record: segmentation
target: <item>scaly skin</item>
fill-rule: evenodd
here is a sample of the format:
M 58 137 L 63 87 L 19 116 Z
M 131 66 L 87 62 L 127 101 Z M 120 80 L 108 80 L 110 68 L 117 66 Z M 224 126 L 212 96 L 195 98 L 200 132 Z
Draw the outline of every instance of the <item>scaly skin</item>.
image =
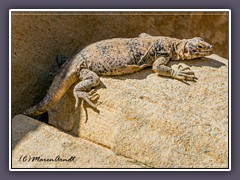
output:
M 91 102 L 91 98 L 95 97 L 94 90 L 89 93 L 86 92 L 100 83 L 99 75 L 120 75 L 133 73 L 151 65 L 153 70 L 153 71 L 161 75 L 170 77 L 184 81 L 194 81 L 197 79 L 192 71 L 188 68 L 182 68 L 180 65 L 178 70 L 175 70 L 165 65 L 171 60 L 183 60 L 199 58 L 212 54 L 212 46 L 198 37 L 190 39 L 179 39 L 160 36 L 152 36 L 143 32 L 136 38 L 119 38 L 100 41 L 92 44 L 83 49 L 67 62 L 64 64 L 59 73 L 55 78 L 47 94 L 40 103 L 26 110 L 24 114 L 28 116 L 37 116 L 47 111 L 53 107 L 73 84 L 79 80 L 81 81 L 74 87 L 73 93 L 76 100 L 75 108 L 77 108 L 79 103 L 79 98 L 81 98 L 88 102 L 93 108 L 97 107 Z

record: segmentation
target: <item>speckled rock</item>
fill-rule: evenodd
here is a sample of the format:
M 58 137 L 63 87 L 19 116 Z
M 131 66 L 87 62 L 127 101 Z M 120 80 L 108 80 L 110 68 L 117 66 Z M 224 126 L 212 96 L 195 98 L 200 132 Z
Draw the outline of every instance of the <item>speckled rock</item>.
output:
M 56 12 L 52 13 L 34 12 L 29 13 L 19 12 L 14 12 L 12 18 L 12 105 L 12 117 L 17 114 L 22 113 L 25 109 L 38 103 L 44 96 L 53 79 L 52 72 L 53 61 L 57 54 L 65 54 L 70 56 L 80 49 L 89 44 L 100 40 L 118 37 L 123 38 L 135 37 L 144 32 L 154 35 L 159 35 L 180 38 L 191 38 L 195 36 L 199 36 L 203 38 L 214 46 L 215 53 L 226 58 L 228 57 L 228 15 L 224 12 L 207 12 L 203 13 L 199 12 L 192 13 L 182 12 L 174 13 L 162 12 L 132 13 L 134 12 L 116 13 L 112 12 L 104 13 L 90 13 L 88 12 L 84 13 L 70 12 L 61 14 Z
M 48 125 L 40 122 L 28 117 L 21 115 L 16 115 L 12 120 L 12 168 L 146 168 L 146 166 L 131 159 L 121 156 L 117 155 L 110 150 L 97 145 L 79 138 L 73 137 L 60 131 L 55 128 Z
M 74 112 L 74 105 L 75 101 L 72 95 L 72 89 L 63 97 L 49 113 L 49 123 L 58 128 L 111 149 L 116 153 L 129 157 L 148 166 L 158 168 L 226 168 L 228 164 L 228 61 L 216 55 L 212 55 L 207 58 L 182 62 L 183 66 L 190 66 L 198 78 L 198 82 L 189 82 L 189 85 L 174 79 L 162 77 L 156 74 L 149 68 L 141 71 L 134 74 L 114 77 L 101 77 L 101 84 L 97 89 L 97 93 L 101 96 L 96 103 L 100 112 L 95 111 L 85 103 Z M 170 65 L 174 68 L 179 64 L 173 61 Z

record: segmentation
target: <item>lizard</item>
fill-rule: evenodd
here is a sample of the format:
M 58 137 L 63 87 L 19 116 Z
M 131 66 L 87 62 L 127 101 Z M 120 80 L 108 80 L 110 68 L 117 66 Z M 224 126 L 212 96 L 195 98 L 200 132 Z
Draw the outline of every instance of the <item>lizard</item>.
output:
M 138 37 L 132 38 L 116 38 L 98 41 L 87 46 L 74 55 L 70 60 L 63 64 L 59 72 L 55 77 L 46 95 L 41 102 L 32 107 L 28 108 L 23 114 L 32 117 L 39 115 L 46 112 L 53 107 L 74 83 L 77 83 L 74 88 L 73 93 L 75 100 L 75 110 L 79 104 L 79 99 L 83 99 L 93 108 L 97 109 L 96 105 L 92 102 L 92 98 L 98 95 L 94 89 L 100 82 L 99 76 L 106 75 L 119 75 L 130 74 L 141 70 L 152 65 L 152 70 L 156 73 L 162 76 L 171 77 L 178 80 L 185 81 L 196 81 L 197 79 L 193 71 L 191 71 L 190 67 L 183 67 L 179 65 L 177 70 L 173 69 L 166 64 L 171 60 L 178 61 L 200 58 L 212 54 L 213 50 L 213 46 L 199 37 L 195 37 L 190 39 L 180 39 L 162 36 L 152 36 L 146 33 L 141 33 Z

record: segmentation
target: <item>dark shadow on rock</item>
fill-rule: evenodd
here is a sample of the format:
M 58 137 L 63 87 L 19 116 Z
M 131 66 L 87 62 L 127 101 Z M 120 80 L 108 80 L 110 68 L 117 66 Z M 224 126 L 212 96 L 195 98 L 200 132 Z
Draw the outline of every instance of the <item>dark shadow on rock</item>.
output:
M 13 119 L 17 117 L 16 116 L 10 121 L 12 121 L 11 134 L 11 150 L 13 150 L 23 138 L 27 136 L 27 134 L 32 132 L 39 128 L 40 123 L 24 123 L 24 125 L 21 123 L 19 123 L 19 119 Z M 24 118 L 29 118 L 29 121 L 34 120 L 27 117 Z M 25 116 L 23 115 L 22 115 L 23 117 Z M 35 119 L 36 121 L 38 120 L 36 119 Z M 19 116 L 18 114 L 17 116 Z
M 95 90 L 102 89 L 106 89 L 107 88 L 105 84 L 101 81 L 100 80 L 100 84 L 98 86 L 94 87 Z
M 214 59 L 205 57 L 204 58 L 200 58 L 191 60 L 179 61 L 173 61 L 169 62 L 169 64 L 170 66 L 176 64 L 182 63 L 187 65 L 188 66 L 192 67 L 193 66 L 198 67 L 202 67 L 206 66 L 214 68 L 219 68 L 223 66 L 225 66 L 227 65 L 223 63 Z
M 49 120 L 48 113 L 49 112 L 45 112 L 45 113 L 38 115 L 40 116 L 34 117 L 36 120 L 46 123 L 47 125 Z
M 84 101 L 83 104 L 83 108 L 85 112 L 86 117 L 85 122 L 86 124 L 88 120 L 88 113 L 87 109 L 90 108 L 94 111 L 99 114 L 100 112 L 98 109 L 91 107 L 88 103 Z M 93 104 L 96 104 L 97 100 L 95 100 L 91 102 L 95 103 Z M 78 124 L 80 123 L 79 121 Z

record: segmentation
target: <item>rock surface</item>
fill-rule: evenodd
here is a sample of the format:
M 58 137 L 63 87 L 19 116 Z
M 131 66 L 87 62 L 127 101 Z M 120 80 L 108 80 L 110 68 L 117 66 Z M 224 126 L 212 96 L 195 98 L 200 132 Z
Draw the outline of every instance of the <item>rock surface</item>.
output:
M 110 150 L 89 142 L 69 135 L 60 131 L 55 128 L 48 125 L 40 122 L 28 117 L 21 115 L 16 115 L 12 120 L 12 168 L 146 168 L 146 166 L 131 159 L 121 156 L 117 155 Z M 64 159 L 69 160 L 64 162 Z M 51 161 L 52 158 L 55 161 Z
M 205 60 L 186 61 L 182 62 L 192 68 L 199 80 L 195 83 L 191 82 L 187 85 L 179 81 L 158 76 L 149 68 L 131 75 L 112 77 L 101 77 L 101 85 L 97 88 L 101 98 L 96 102 L 100 112 L 93 111 L 85 102 L 78 110 L 74 111 L 74 100 L 71 88 L 61 100 L 49 113 L 50 123 L 57 128 L 82 138 L 74 138 L 55 129 L 35 121 L 23 120 L 17 125 L 13 127 L 13 155 L 19 158 L 18 153 L 24 152 L 41 153 L 38 149 L 43 149 L 43 155 L 54 155 L 56 151 L 64 154 L 64 142 L 73 141 L 73 148 L 69 152 L 79 149 L 79 156 L 86 158 L 78 161 L 77 166 L 85 167 L 89 165 L 93 166 L 104 165 L 114 167 L 139 167 L 138 164 L 127 163 L 123 156 L 148 167 L 183 168 L 193 167 L 224 168 L 228 166 L 228 71 L 227 60 L 215 55 Z M 202 37 L 213 45 L 216 53 L 226 58 L 228 54 L 228 15 L 224 13 L 156 13 L 127 13 L 107 15 L 103 13 L 94 14 L 64 13 L 66 14 L 50 13 L 13 13 L 12 20 L 12 117 L 22 112 L 27 108 L 39 102 L 44 97 L 52 79 L 52 65 L 57 54 L 71 55 L 88 44 L 104 39 L 119 37 L 135 37 L 144 32 L 154 35 L 160 35 L 181 38 L 190 38 L 196 36 Z M 23 166 L 15 158 L 13 166 Z M 76 164 L 65 164 L 64 167 L 76 167 Z M 53 163 L 50 167 L 59 167 L 64 165 Z M 81 147 L 89 149 L 91 156 Z M 85 142 L 81 139 L 90 140 L 93 144 Z M 99 158 L 95 156 L 95 152 L 101 154 Z M 32 163 L 32 168 L 40 165 Z M 56 148 L 47 143 L 52 142 Z M 176 68 L 176 64 L 172 63 L 172 67 Z M 112 152 L 118 154 L 122 156 L 116 156 Z M 57 139 L 60 143 L 56 143 Z
M 207 58 L 199 60 L 182 61 L 183 66 L 190 66 L 198 78 L 198 82 L 192 82 L 188 85 L 176 80 L 159 76 L 151 71 L 151 67 L 134 74 L 114 77 L 101 77 L 101 85 L 96 89 L 100 97 L 96 102 L 99 112 L 95 111 L 84 102 L 74 112 L 74 99 L 72 95 L 72 87 L 49 113 L 49 123 L 58 128 L 79 138 L 72 137 L 51 127 L 21 115 L 13 118 L 13 167 L 68 167 L 72 168 L 81 167 L 131 167 L 135 168 L 142 167 L 165 168 L 228 168 L 228 61 L 216 55 L 212 55 Z M 75 163 L 41 163 L 37 162 L 31 163 L 19 163 L 20 155 L 29 155 L 47 157 L 54 157 L 59 154 L 63 156 L 68 155 L 74 155 L 81 158 Z M 172 61 L 171 66 L 176 69 L 178 63 Z
M 199 36 L 214 45 L 215 53 L 226 58 L 228 57 L 228 15 L 224 12 L 207 12 L 203 13 L 199 12 L 191 13 L 184 12 L 180 13 L 157 12 L 135 13 L 130 12 L 120 13 L 115 13 L 111 12 L 107 13 L 70 13 L 48 13 L 38 12 L 34 13 L 14 12 L 12 16 L 12 100 L 13 104 L 12 109 L 12 117 L 17 114 L 21 113 L 27 108 L 36 104 L 44 97 L 53 77 L 51 74 L 53 62 L 57 54 L 65 54 L 70 56 L 78 50 L 91 43 L 104 39 L 119 37 L 135 37 L 144 32 L 154 35 L 159 35 L 180 38 L 191 38 L 195 36 Z
M 97 89 L 97 93 L 101 96 L 96 103 L 100 112 L 95 111 L 84 102 L 75 112 L 74 107 L 75 101 L 72 95 L 72 89 L 63 97 L 49 113 L 49 123 L 56 127 L 87 140 L 111 149 L 116 153 L 120 154 L 152 167 L 159 168 L 228 168 L 228 61 L 216 55 L 212 55 L 207 58 L 197 60 L 183 61 L 183 66 L 190 66 L 198 78 L 198 82 L 192 82 L 188 85 L 176 80 L 159 76 L 149 68 L 134 74 L 114 77 L 101 77 L 101 84 Z M 170 64 L 174 69 L 179 64 L 174 62 Z

